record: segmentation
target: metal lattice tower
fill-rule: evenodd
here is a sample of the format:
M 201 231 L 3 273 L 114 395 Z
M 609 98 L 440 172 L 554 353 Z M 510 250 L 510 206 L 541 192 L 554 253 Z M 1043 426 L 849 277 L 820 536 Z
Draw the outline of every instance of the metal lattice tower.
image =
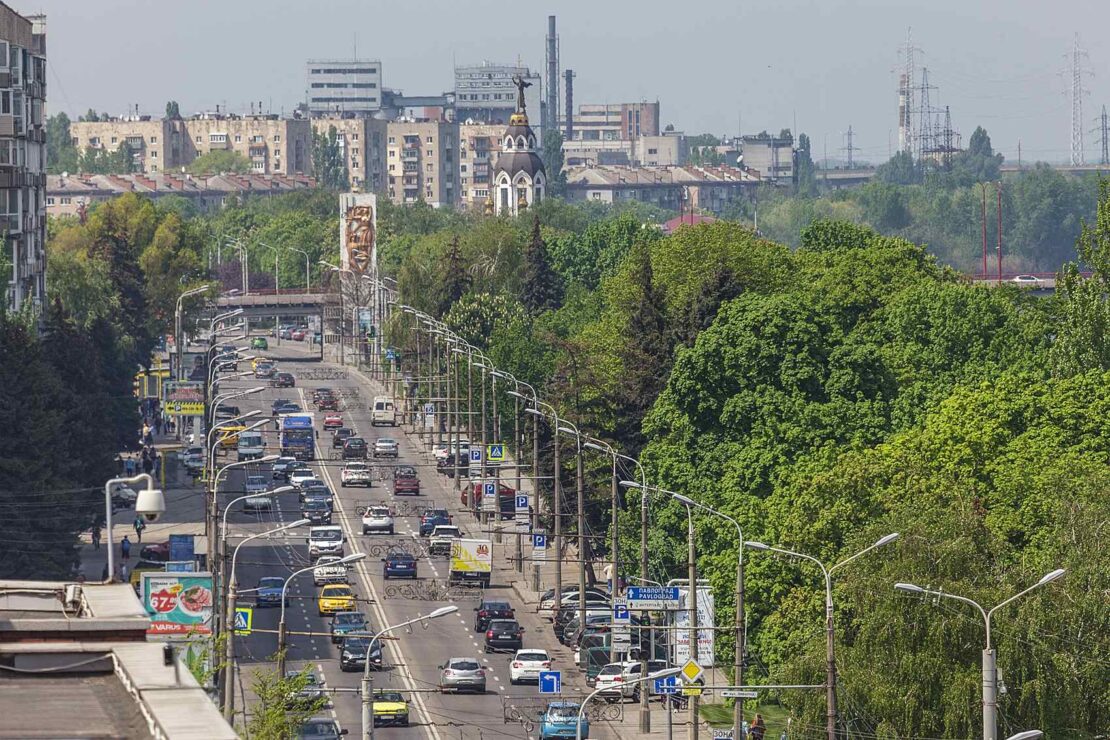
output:
M 915 146 L 916 140 L 913 123 L 915 114 L 915 92 L 914 81 L 916 76 L 915 61 L 915 54 L 922 51 L 912 44 L 912 28 L 907 28 L 906 44 L 899 52 L 903 62 L 903 67 L 899 77 L 899 148 L 904 151 L 916 156 L 918 152 Z
M 1071 153 L 1070 164 L 1075 165 L 1085 164 L 1084 141 L 1083 97 L 1085 93 L 1082 80 L 1084 72 L 1082 64 L 1087 55 L 1081 48 L 1079 44 L 1079 36 L 1077 32 L 1074 38 L 1073 50 L 1071 56 L 1071 124 Z
M 844 134 L 845 146 L 840 149 L 846 153 L 847 169 L 854 169 L 854 152 L 861 150 L 854 145 L 854 134 L 852 126 L 850 124 L 847 130 Z
M 1107 108 L 1103 104 L 1101 115 L 1096 119 L 1099 123 L 1099 127 L 1096 129 L 1100 134 L 1101 153 L 1100 164 L 1105 165 L 1110 165 L 1110 118 L 1107 113 Z
M 920 87 L 918 87 L 920 104 L 917 114 L 918 123 L 917 140 L 917 150 L 919 157 L 936 148 L 934 124 L 934 116 L 937 112 L 932 107 L 930 101 L 930 90 L 937 90 L 935 86 L 930 85 L 928 69 L 923 67 Z

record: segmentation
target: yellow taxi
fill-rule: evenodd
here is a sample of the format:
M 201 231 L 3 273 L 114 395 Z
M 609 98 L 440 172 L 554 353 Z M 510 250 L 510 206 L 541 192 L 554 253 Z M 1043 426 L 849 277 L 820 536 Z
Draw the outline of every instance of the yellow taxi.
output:
M 354 593 L 350 586 L 346 584 L 327 584 L 321 589 L 318 600 L 318 608 L 320 616 L 346 611 L 353 611 L 356 607 Z
M 400 693 L 396 691 L 379 689 L 374 692 L 373 709 L 373 722 L 375 726 L 400 726 L 405 727 L 409 726 L 409 712 L 407 702 Z
M 246 430 L 246 426 L 242 425 L 221 426 L 221 435 L 219 441 L 219 445 L 222 450 L 229 450 L 237 447 L 239 437 L 239 433 Z

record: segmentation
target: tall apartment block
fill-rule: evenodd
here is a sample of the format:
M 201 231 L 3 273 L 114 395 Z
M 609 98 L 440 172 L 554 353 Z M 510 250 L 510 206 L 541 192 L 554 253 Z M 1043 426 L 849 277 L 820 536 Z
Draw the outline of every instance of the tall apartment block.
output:
M 331 59 L 327 60 L 308 60 L 306 67 L 306 98 L 310 115 L 340 117 L 346 114 L 371 114 L 382 109 L 382 66 L 379 60 Z
M 454 206 L 459 199 L 457 148 L 459 135 L 458 124 L 442 121 L 403 120 L 387 122 L 386 171 L 389 198 L 396 204 L 414 203 L 422 200 L 435 207 Z
M 469 119 L 474 123 L 501 124 L 502 129 L 516 109 L 518 91 L 511 77 L 520 75 L 531 85 L 525 89 L 525 102 L 528 110 L 538 113 L 541 109 L 542 91 L 541 75 L 530 72 L 528 67 L 505 64 L 497 64 L 487 61 L 482 64 L 455 66 L 455 119 L 463 124 Z
M 461 203 L 464 208 L 481 212 L 491 195 L 492 170 L 502 150 L 501 140 L 506 126 L 497 124 L 459 124 L 459 161 L 460 197 Z
M 0 2 L 0 223 L 12 263 L 12 273 L 7 292 L 8 306 L 14 310 L 28 309 L 40 314 L 46 301 L 46 218 L 45 133 L 44 110 L 46 95 L 46 58 L 45 15 L 23 17 Z
M 336 131 L 339 146 L 347 165 L 349 185 L 367 192 L 381 192 L 386 185 L 384 168 L 387 121 L 368 117 L 349 116 L 345 117 L 315 117 L 310 120 L 315 133 L 325 135 L 334 127 Z

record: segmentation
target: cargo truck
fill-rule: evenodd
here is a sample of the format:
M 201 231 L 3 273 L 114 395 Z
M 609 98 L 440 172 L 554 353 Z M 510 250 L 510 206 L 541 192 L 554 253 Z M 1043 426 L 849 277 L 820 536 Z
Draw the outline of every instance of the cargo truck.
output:
M 462 584 L 477 584 L 484 588 L 489 588 L 492 566 L 492 544 L 490 540 L 482 539 L 457 539 L 452 542 L 451 549 L 449 581 L 449 585 Z

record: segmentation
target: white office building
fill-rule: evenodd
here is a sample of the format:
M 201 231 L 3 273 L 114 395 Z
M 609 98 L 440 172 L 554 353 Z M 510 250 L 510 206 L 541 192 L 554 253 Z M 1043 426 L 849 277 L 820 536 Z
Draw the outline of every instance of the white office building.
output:
M 306 67 L 306 98 L 310 114 L 314 116 L 374 113 L 382 109 L 382 66 L 380 61 L 351 59 L 308 60 Z

